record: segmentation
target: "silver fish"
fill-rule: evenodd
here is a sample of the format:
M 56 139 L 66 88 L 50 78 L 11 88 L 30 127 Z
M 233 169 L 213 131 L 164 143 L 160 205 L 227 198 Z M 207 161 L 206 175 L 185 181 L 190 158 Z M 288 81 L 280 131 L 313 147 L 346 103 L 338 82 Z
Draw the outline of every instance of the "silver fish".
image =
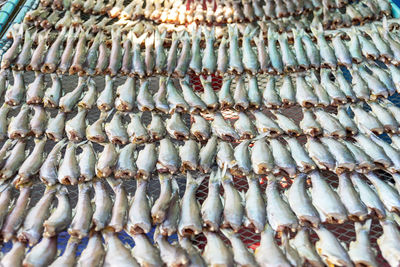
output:
M 286 146 L 284 145 L 279 141 L 275 139 L 271 139 L 270 138 L 269 143 L 272 153 L 274 160 L 274 164 L 275 166 L 273 172 L 277 174 L 282 173 L 287 174 L 291 177 L 295 176 L 297 171 L 296 164 Z
M 93 79 L 92 78 L 88 78 L 87 82 L 87 86 L 88 90 L 85 92 L 83 97 L 78 103 L 78 107 L 80 107 L 86 109 L 91 109 L 95 106 L 97 99 L 97 90 L 96 85 Z
M 232 228 L 236 233 L 242 225 L 244 218 L 244 194 L 235 189 L 233 182 L 233 176 L 229 173 L 225 174 L 221 174 L 222 178 L 220 179 L 224 189 L 224 202 L 223 217 L 223 221 L 222 226 Z
M 332 265 L 353 266 L 352 262 L 346 250 L 337 239 L 335 235 L 325 228 L 326 227 L 321 226 L 321 227 L 312 229 L 317 233 L 319 239 L 315 245 L 317 251 L 323 261 L 327 265 Z
M 147 191 L 147 180 L 137 179 L 137 187 L 129 209 L 127 227 L 128 231 L 132 234 L 136 234 L 147 233 L 151 230 L 152 225 L 151 214 L 151 207 L 152 205 L 151 200 L 147 195 L 146 191 Z
M 175 112 L 174 112 L 169 119 L 166 120 L 166 129 L 170 136 L 175 139 L 181 140 L 185 140 L 189 139 L 189 130 L 184 121 L 183 120 L 181 113 Z
M 9 212 L 7 217 L 2 227 L 1 232 L 4 241 L 7 242 L 16 236 L 17 231 L 18 231 L 22 224 L 28 211 L 28 206 L 30 201 L 30 197 L 31 189 L 29 183 L 27 186 L 23 186 L 20 188 L 20 192 L 18 197 L 13 208 Z
M 8 126 L 8 137 L 12 139 L 20 139 L 24 138 L 30 133 L 29 124 L 30 119 L 29 116 L 29 112 L 30 110 L 28 105 L 24 104 L 23 104 L 19 112 L 16 116 L 12 117 Z
M 136 235 L 132 235 L 132 237 L 135 243 L 135 245 L 131 252 L 133 256 L 139 264 L 141 266 L 162 266 L 163 264 L 162 260 L 160 256 L 160 251 L 152 244 L 147 236 L 143 234 L 134 234 Z
M 199 164 L 198 168 L 204 173 L 207 173 L 211 171 L 211 168 L 214 163 L 217 151 L 217 143 L 218 139 L 217 136 L 213 135 L 208 140 L 208 141 L 205 146 L 204 146 L 200 149 L 199 156 Z
M 147 131 L 141 121 L 141 114 L 139 113 L 140 114 L 131 113 L 130 116 L 130 123 L 128 124 L 126 132 L 129 137 L 129 140 L 134 143 L 138 144 L 145 143 L 149 140 L 149 136 Z M 110 127 L 110 130 L 115 129 L 119 123 L 121 126 L 121 122 L 120 122 L 113 127 Z
M 123 119 L 123 115 L 121 112 L 117 111 L 112 118 L 111 121 L 105 124 L 104 128 L 108 138 L 111 143 L 116 144 L 124 145 L 124 144 L 128 143 L 129 139 L 128 134 L 128 130 L 126 129 L 124 124 L 122 120 Z
M 90 197 L 90 192 L 91 186 L 87 183 L 83 183 L 78 185 L 79 193 L 78 197 L 78 201 L 75 208 L 75 213 L 73 217 L 72 221 L 69 227 L 68 232 L 71 236 L 74 236 L 81 239 L 87 236 L 91 227 L 92 220 L 93 210 Z
M 18 141 L 12 149 L 1 170 L 0 173 L 1 180 L 5 181 L 5 180 L 9 179 L 16 174 L 20 167 L 23 163 L 25 161 L 26 157 L 27 156 L 25 151 L 26 143 L 23 141 Z
M 160 172 L 168 172 L 172 174 L 176 173 L 179 169 L 180 164 L 180 160 L 178 152 L 174 145 L 169 138 L 165 138 L 161 140 L 160 139 L 159 151 L 157 163 L 156 167 L 159 173 Z
M 186 236 L 194 234 L 196 235 L 202 231 L 202 227 L 201 216 L 200 205 L 196 199 L 195 196 L 197 190 L 204 178 L 204 176 L 201 176 L 196 179 L 194 179 L 191 173 L 187 172 L 186 188 L 185 193 L 182 198 L 181 209 L 179 223 L 178 227 L 178 231 L 181 236 Z
M 104 264 L 106 266 L 129 266 L 138 267 L 140 266 L 131 254 L 131 250 L 124 246 L 124 245 L 115 233 L 108 231 L 103 234 L 105 241 L 106 251 L 105 249 Z
M 78 184 L 78 180 L 80 175 L 78 161 L 76 155 L 76 151 L 77 145 L 73 143 L 69 142 L 67 146 L 64 156 L 64 157 L 58 169 L 58 181 L 63 184 L 71 185 L 75 185 Z
M 43 225 L 44 229 L 43 236 L 48 237 L 55 236 L 60 232 L 66 230 L 72 219 L 72 210 L 69 199 L 68 195 L 68 191 L 66 187 L 62 187 L 56 192 L 57 203 L 58 201 L 57 207 L 52 213 L 48 219 L 44 221 Z
M 101 234 L 96 232 L 93 232 L 90 236 L 86 247 L 82 252 L 77 262 L 77 266 L 82 267 L 88 266 L 93 267 L 98 266 L 103 264 L 105 254 L 105 250 L 103 245 L 102 242 Z
M 1 264 L 5 267 L 22 266 L 22 263 L 25 256 L 26 248 L 26 244 L 22 242 L 15 240 L 14 239 L 11 250 L 8 252 L 2 257 Z
M 272 175 L 268 175 L 268 184 L 266 190 L 267 203 L 266 207 L 268 219 L 271 226 L 274 230 L 280 232 L 285 231 L 285 229 L 289 229 L 293 231 L 298 227 L 298 222 L 296 216 L 290 208 L 289 204 L 283 199 L 278 190 L 276 177 Z
M 31 131 L 36 138 L 38 138 L 44 134 L 46 128 L 47 120 L 47 113 L 46 113 L 44 108 L 40 106 L 33 106 L 34 114 L 31 119 L 30 122 L 30 127 Z
M 148 179 L 151 175 L 156 166 L 158 156 L 158 152 L 157 151 L 154 143 L 147 143 L 141 151 L 139 151 L 138 156 L 136 162 L 137 170 L 138 168 L 137 174 L 138 178 Z
M 49 266 L 51 262 L 55 259 L 57 252 L 57 237 L 45 237 L 41 239 L 41 241 L 30 250 L 23 261 L 23 266 Z
M 118 86 L 116 90 L 116 96 L 114 104 L 117 110 L 122 111 L 132 111 L 134 107 L 135 103 L 136 93 L 136 82 L 135 78 L 131 77 L 127 77 L 125 81 L 122 85 Z
M 275 232 L 267 222 L 261 236 L 260 245 L 256 249 L 254 253 L 257 264 L 262 267 L 271 266 L 276 266 L 287 267 L 291 266 L 291 265 L 285 255 L 276 242 L 275 237 Z
M 313 171 L 310 175 L 312 185 L 311 190 L 311 194 L 313 206 L 316 208 L 320 216 L 322 222 L 337 223 L 341 224 L 347 220 L 347 212 L 345 207 L 341 201 L 338 195 L 329 185 L 323 178 L 318 171 Z
M 266 221 L 266 209 L 265 200 L 262 194 L 258 177 L 252 175 L 247 177 L 248 185 L 249 187 L 246 193 L 245 198 L 245 219 L 244 224 L 246 227 L 253 228 L 257 234 L 263 231 Z
M 205 231 L 204 234 L 207 239 L 207 243 L 205 247 L 202 255 L 204 259 L 208 266 L 219 266 L 234 267 L 234 256 L 231 248 L 227 247 L 225 243 L 218 234 L 213 232 Z
M 147 127 L 148 132 L 151 140 L 155 141 L 158 140 L 162 139 L 165 136 L 166 130 L 164 123 L 160 115 L 154 112 L 151 113 L 152 118 L 150 123 Z
M 310 241 L 308 232 L 306 228 L 302 227 L 297 233 L 295 237 L 293 239 L 289 240 L 290 245 L 295 248 L 298 254 L 303 260 L 305 264 L 310 264 L 311 266 L 320 267 L 324 266 L 324 265 L 321 260 L 316 251 L 314 246 Z
M 105 178 L 111 175 L 116 164 L 118 159 L 118 153 L 114 144 L 110 143 L 108 143 L 104 145 L 104 149 L 103 150 L 98 157 L 97 163 L 96 166 L 96 176 L 100 178 Z
M 92 217 L 92 223 L 94 231 L 100 231 L 105 228 L 108 224 L 111 218 L 111 214 L 113 202 L 112 201 L 109 194 L 106 189 L 104 183 L 99 180 L 93 181 L 93 186 L 95 193 L 94 200 L 95 206 L 95 210 Z
M 155 233 L 153 238 L 158 247 L 160 251 L 160 256 L 163 262 L 168 266 L 189 266 L 189 261 L 190 263 L 189 257 L 186 251 L 182 248 L 181 248 L 179 244 L 170 244 L 167 238 L 160 233 L 159 227 L 156 227 Z
M 349 218 L 361 221 L 364 221 L 368 215 L 367 207 L 362 202 L 347 174 L 346 173 L 338 175 L 339 181 L 338 190 L 338 194 L 342 202 L 347 209 Z
M 320 219 L 318 214 L 316 210 L 312 204 L 308 194 L 306 191 L 305 185 L 307 176 L 304 174 L 300 174 L 295 178 L 293 183 L 287 191 L 285 192 L 290 206 L 292 210 L 296 215 L 302 225 L 309 224 L 315 227 L 318 227 L 320 223 Z
M 39 176 L 42 182 L 49 186 L 51 185 L 55 185 L 58 181 L 58 170 L 59 162 L 61 158 L 61 151 L 66 144 L 66 139 L 63 139 L 53 146 L 52 150 L 50 152 L 42 164 L 39 171 Z
M 371 248 L 371 244 L 369 239 L 369 235 L 371 224 L 371 219 L 369 219 L 363 224 L 355 221 L 355 226 L 356 240 L 350 242 L 348 253 L 352 261 L 356 264 L 362 264 L 373 267 L 378 265 L 376 261 L 376 252 Z
M 207 230 L 212 231 L 216 231 L 219 229 L 221 222 L 221 217 L 223 210 L 223 206 L 219 192 L 220 190 L 220 173 L 213 171 L 210 175 L 208 189 L 208 193 L 207 197 L 204 201 L 201 208 L 201 212 L 204 226 Z
M 380 223 L 383 229 L 383 234 L 378 238 L 377 243 L 383 256 L 385 260 L 387 260 L 390 266 L 394 266 L 398 265 L 399 261 L 399 249 L 397 245 L 400 237 L 400 233 L 395 222 L 391 219 L 386 219 L 381 221 Z
M 26 183 L 30 181 L 32 177 L 38 173 L 42 165 L 43 159 L 45 158 L 44 151 L 47 139 L 45 138 L 44 138 L 40 140 L 39 139 L 35 139 L 35 145 L 32 151 L 19 168 L 18 173 L 18 175 L 14 181 L 14 184 L 18 187 L 22 184 Z

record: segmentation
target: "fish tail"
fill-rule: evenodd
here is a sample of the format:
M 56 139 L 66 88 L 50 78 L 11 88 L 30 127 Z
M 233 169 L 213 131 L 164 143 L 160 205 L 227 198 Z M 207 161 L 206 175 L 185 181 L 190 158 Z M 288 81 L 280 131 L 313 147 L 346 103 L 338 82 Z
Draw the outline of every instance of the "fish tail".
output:
M 367 232 L 369 232 L 371 227 L 372 220 L 371 219 L 367 219 L 369 220 L 366 220 L 364 224 L 363 224 L 359 222 L 355 222 L 355 231 L 356 233 L 361 231 L 363 230 Z

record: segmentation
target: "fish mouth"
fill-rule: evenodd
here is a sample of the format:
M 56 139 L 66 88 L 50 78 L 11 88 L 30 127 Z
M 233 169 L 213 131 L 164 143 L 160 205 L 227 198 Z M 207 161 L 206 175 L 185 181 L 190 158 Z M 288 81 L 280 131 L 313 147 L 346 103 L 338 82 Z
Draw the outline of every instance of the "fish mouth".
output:
M 222 110 L 225 109 L 230 109 L 232 107 L 232 103 L 227 102 L 223 101 L 220 105 Z
M 284 67 L 286 68 L 284 68 L 286 72 L 295 72 L 299 69 L 297 67 L 290 65 L 286 66 Z
M 368 54 L 366 55 L 365 55 L 368 60 L 377 60 L 379 56 L 377 55 L 372 54 Z
M 42 102 L 42 98 L 38 97 L 39 96 L 35 96 L 33 97 L 32 97 L 27 100 L 27 104 L 29 105 L 30 104 L 41 104 Z
M 333 63 L 328 62 L 324 62 L 322 63 L 321 64 L 321 68 L 336 69 L 337 65 Z
M 263 129 L 262 132 L 267 133 L 268 133 L 268 136 L 274 138 L 280 136 L 282 133 L 280 131 L 273 129 Z
M 255 135 L 251 132 L 245 132 L 239 137 L 242 139 L 247 139 L 245 140 L 250 139 L 251 139 L 255 137 Z
M 183 162 L 182 163 L 181 170 L 184 171 L 195 171 L 197 169 L 197 165 L 194 163 L 189 161 L 185 161 Z
M 206 141 L 208 139 L 208 135 L 206 134 L 204 134 L 198 131 L 194 132 L 193 134 L 196 138 L 198 141 L 203 142 L 201 141 Z
M 80 229 L 71 229 L 71 227 L 68 231 L 68 232 L 71 236 L 76 237 L 80 239 L 82 239 L 88 235 L 88 232 L 87 231 L 83 231 Z
M 267 164 L 261 163 L 257 165 L 256 172 L 257 170 L 256 174 L 266 174 L 272 171 L 272 170 Z
M 318 136 L 322 134 L 321 130 L 317 128 L 312 128 L 307 131 L 307 132 L 310 136 L 314 137 Z
M 193 226 L 186 226 L 188 227 L 184 227 L 181 231 L 182 236 L 192 236 L 196 234 L 197 233 L 199 232 L 191 227 Z
M 257 109 L 261 106 L 257 103 L 249 103 L 249 108 L 252 109 Z M 292 105 L 291 103 L 290 105 Z
M 105 142 L 106 138 L 105 137 L 100 135 L 95 135 L 97 136 L 89 136 L 86 138 L 90 141 L 97 143 L 101 143 Z
M 340 139 L 345 137 L 345 134 L 344 134 L 339 131 L 335 132 L 333 132 L 329 135 L 332 137 L 336 139 Z
M 148 171 L 141 169 L 140 168 L 137 172 L 137 178 L 140 179 L 140 178 L 143 179 L 147 180 L 149 178 L 150 174 Z
M 157 133 L 154 132 L 150 133 L 150 136 L 151 140 L 156 141 L 161 139 L 161 136 Z
M 19 63 L 16 63 L 13 68 L 14 69 L 19 71 L 24 70 L 24 65 Z
M 128 142 L 127 141 L 125 138 L 121 137 L 112 137 L 110 141 L 114 144 L 120 145 L 124 145 Z
M 141 144 L 145 143 L 150 139 L 146 136 L 136 136 L 136 137 L 132 139 L 132 142 L 137 144 Z M 154 138 L 155 140 L 159 140 L 159 137 L 158 139 Z
M 314 165 L 309 165 L 311 164 L 305 163 L 303 161 L 302 166 L 302 172 L 307 173 L 311 172 L 312 171 L 316 168 Z
M 347 127 L 345 130 L 346 130 L 346 136 L 353 136 L 357 134 L 357 130 L 350 128 Z
M 103 103 L 99 105 L 98 104 L 98 108 L 103 111 L 108 111 L 112 108 L 111 107 L 109 104 Z
M 145 223 L 138 223 L 131 225 L 129 228 L 129 232 L 132 234 L 145 234 L 149 232 L 149 230 L 147 229 L 151 228 L 150 226 Z
M 118 111 L 126 112 L 127 111 L 131 111 L 133 108 L 130 104 L 124 101 L 121 101 L 120 99 L 120 104 L 117 105 L 116 108 Z
M 176 166 L 167 164 L 164 164 L 158 161 L 156 167 L 159 173 L 168 173 L 173 174 L 177 172 L 178 170 L 178 168 Z
M 28 71 L 32 71 L 33 70 L 33 66 L 30 64 L 29 63 L 26 67 L 27 72 Z
M 122 179 L 133 178 L 135 177 L 135 172 L 131 170 L 119 170 L 115 172 L 115 177 L 118 178 Z
M 47 237 L 52 237 L 56 235 L 57 234 L 56 229 L 53 225 L 49 225 L 47 221 L 45 221 L 43 225 L 44 227 L 44 231 L 43 236 L 49 238 Z
M 175 131 L 173 135 L 174 135 L 177 140 L 186 140 L 190 138 L 188 136 L 181 132 L 177 132 Z
M 325 223 L 326 222 L 332 224 L 341 224 L 345 222 L 346 218 L 341 218 L 341 215 L 337 214 L 339 215 L 333 214 L 330 214 L 326 215 Z
M 82 70 L 82 66 L 80 65 L 72 65 L 69 70 L 69 74 L 72 75 L 81 71 Z
M 68 185 L 76 185 L 77 183 L 77 179 L 70 176 L 66 176 L 60 179 L 61 184 Z
M 152 107 L 148 106 L 142 106 L 139 108 L 141 112 L 142 110 L 143 112 L 147 111 L 151 111 L 154 109 Z
M 27 136 L 27 134 L 21 131 L 15 131 L 13 132 L 8 136 L 12 139 L 22 139 Z
M 300 136 L 300 133 L 298 131 L 294 130 L 288 130 L 288 135 L 294 137 Z
M 209 231 L 215 232 L 219 230 L 219 226 L 218 223 L 214 222 L 210 220 L 205 220 L 203 224 L 204 229 L 208 230 Z
M 245 103 L 239 103 L 234 105 L 234 109 L 239 112 L 244 111 L 248 108 L 248 105 Z
M 300 216 L 299 220 L 301 225 L 304 226 L 311 226 L 317 228 L 319 228 L 318 227 L 320 223 L 319 217 L 317 217 L 306 215 L 302 215 L 304 216 Z
M 311 108 L 316 106 L 318 104 L 310 101 L 305 100 L 307 101 L 303 101 L 302 103 L 302 106 L 306 108 Z
M 236 141 L 236 139 L 233 135 L 229 134 L 221 134 L 221 139 L 225 141 L 232 142 Z
M 77 131 L 72 130 L 72 131 L 67 132 L 68 139 L 74 141 L 78 142 L 82 140 L 83 139 Z

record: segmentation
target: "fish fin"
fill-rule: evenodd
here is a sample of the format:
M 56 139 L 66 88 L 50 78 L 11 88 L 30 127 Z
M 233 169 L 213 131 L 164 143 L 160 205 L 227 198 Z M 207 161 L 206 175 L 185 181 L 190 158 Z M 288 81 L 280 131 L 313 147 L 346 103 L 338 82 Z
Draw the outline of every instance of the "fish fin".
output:
M 226 238 L 230 239 L 230 238 L 234 237 L 235 233 L 232 229 L 226 228 L 220 228 L 220 230 Z
M 205 175 L 201 175 L 196 179 L 193 177 L 191 172 L 189 170 L 187 173 L 187 184 L 194 184 L 198 186 L 196 187 L 200 186 L 200 185 L 206 176 Z

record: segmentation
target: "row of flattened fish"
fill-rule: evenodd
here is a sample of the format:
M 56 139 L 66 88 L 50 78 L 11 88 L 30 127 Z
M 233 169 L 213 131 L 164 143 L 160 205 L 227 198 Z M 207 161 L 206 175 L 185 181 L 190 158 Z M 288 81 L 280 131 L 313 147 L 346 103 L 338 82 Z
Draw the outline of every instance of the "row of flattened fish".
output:
M 79 182 L 90 181 L 96 177 L 103 178 L 113 175 L 118 178 L 124 178 L 128 179 L 141 178 L 147 179 L 155 172 L 173 174 L 188 171 L 200 171 L 207 174 L 216 166 L 230 170 L 234 175 L 245 176 L 253 173 L 260 174 L 283 174 L 294 178 L 298 173 L 309 172 L 316 169 L 327 170 L 338 173 L 355 170 L 361 173 L 365 173 L 378 169 L 383 169 L 392 173 L 396 173 L 400 171 L 399 135 L 394 133 L 391 137 L 392 145 L 373 134 L 369 136 L 359 133 L 351 140 L 340 140 L 330 137 L 307 138 L 307 142 L 303 145 L 294 137 L 285 137 L 283 142 L 274 138 L 258 137 L 256 141 L 248 140 L 243 141 L 234 147 L 228 142 L 219 140 L 215 134 L 203 145 L 193 140 L 188 140 L 179 145 L 172 142 L 170 138 L 164 137 L 156 143 L 116 145 L 112 143 L 102 143 L 103 148 L 102 152 L 96 152 L 100 146 L 89 141 L 77 144 L 70 141 L 67 146 L 66 138 L 56 143 L 47 142 L 47 138 L 35 139 L 35 144 L 31 151 L 25 149 L 30 143 L 25 140 L 13 141 L 9 139 L 5 142 L 0 151 L 1 163 L 0 177 L 3 182 L 13 178 L 13 183 L 17 186 L 34 181 L 35 177 L 39 176 L 42 182 L 48 185 L 53 185 L 58 183 L 75 185 Z M 52 150 L 46 156 L 45 148 Z M 66 145 L 65 153 L 62 152 Z
M 29 106 L 24 104 L 19 108 L 13 108 L 6 104 L 0 107 L 0 139 L 3 140 L 7 137 L 11 139 L 23 139 L 31 135 L 40 138 L 45 135 L 53 141 L 60 141 L 65 135 L 70 141 L 77 142 L 87 140 L 98 143 L 110 142 L 116 144 L 126 144 L 130 142 L 138 144 L 156 141 L 168 136 L 173 139 L 180 140 L 196 139 L 201 142 L 205 142 L 214 134 L 220 139 L 231 142 L 262 137 L 297 136 L 305 135 L 315 137 L 320 135 L 342 139 L 355 136 L 358 132 L 379 135 L 384 133 L 395 134 L 399 133 L 400 115 L 400 108 L 388 100 L 378 102 L 368 102 L 368 106 L 360 104 L 352 104 L 347 107 L 340 106 L 331 113 L 319 108 L 313 109 L 294 109 L 291 113 L 302 119 L 297 123 L 289 117 L 277 111 L 270 111 L 273 116 L 267 115 L 266 110 L 242 111 L 237 112 L 225 111 L 212 113 L 188 114 L 175 112 L 171 115 L 164 115 L 154 112 L 126 112 L 116 111 L 102 112 L 97 116 L 91 113 L 89 109 L 79 108 L 77 113 L 68 113 L 59 112 L 52 116 L 41 106 Z M 15 116 L 7 116 L 10 111 L 15 111 Z M 93 121 L 89 122 L 88 116 L 92 116 Z M 364 107 L 369 107 L 372 111 L 366 111 Z M 142 122 L 149 119 L 149 123 L 147 125 Z M 348 114 L 354 114 L 353 118 Z
M 341 64 L 351 68 L 355 62 L 359 63 L 369 59 L 375 60 L 379 59 L 398 66 L 400 60 L 400 44 L 398 35 L 388 30 L 386 23 L 381 27 L 371 23 L 372 27 L 361 32 L 355 28 L 347 32 L 350 37 L 350 41 L 344 41 L 339 33 L 331 41 L 327 40 L 322 29 L 312 29 L 316 42 L 312 40 L 310 35 L 303 31 L 295 32 L 293 45 L 290 44 L 287 34 L 280 34 L 268 28 L 268 36 L 266 45 L 262 30 L 257 38 L 258 27 L 246 26 L 241 46 L 239 44 L 239 33 L 237 25 L 229 25 L 229 38 L 223 37 L 216 52 L 214 27 L 210 30 L 200 27 L 193 32 L 191 39 L 187 31 L 176 32 L 172 34 L 171 46 L 167 50 L 164 44 L 166 32 L 161 33 L 157 30 L 150 37 L 148 32 L 138 37 L 132 32 L 123 35 L 120 29 L 112 29 L 111 40 L 101 32 L 94 36 L 78 28 L 63 28 L 56 38 L 49 42 L 49 30 L 32 33 L 22 25 L 13 34 L 14 42 L 3 56 L 1 64 L 2 69 L 12 67 L 18 70 L 25 70 L 41 71 L 45 73 L 101 75 L 105 73 L 114 76 L 119 74 L 143 77 L 155 74 L 167 74 L 182 77 L 189 71 L 196 73 L 219 74 L 248 72 L 253 74 L 260 73 L 276 73 L 293 72 L 313 68 L 325 67 L 335 69 Z M 204 50 L 200 45 L 204 33 Z M 146 49 L 141 49 L 141 44 L 144 40 Z M 111 50 L 106 44 L 111 42 Z M 34 40 L 38 44 L 34 49 Z M 89 46 L 90 39 L 94 40 Z
M 301 173 L 284 193 L 280 193 L 279 182 L 275 176 L 269 174 L 264 196 L 257 176 L 248 176 L 248 189 L 246 193 L 235 190 L 232 176 L 219 169 L 212 172 L 209 181 L 208 195 L 201 206 L 196 197 L 196 192 L 204 177 L 193 178 L 188 172 L 185 193 L 180 198 L 178 184 L 173 176 L 159 174 L 160 186 L 160 195 L 154 202 L 146 193 L 149 181 L 138 179 L 135 193 L 130 197 L 120 182 L 111 178 L 106 178 L 115 193 L 114 198 L 109 194 L 106 184 L 101 180 L 80 184 L 78 200 L 73 213 L 67 189 L 63 187 L 48 187 L 41 198 L 32 208 L 28 209 L 32 187 L 28 186 L 21 187 L 19 196 L 12 205 L 12 188 L 4 184 L 0 195 L 1 215 L 1 233 L 4 241 L 13 240 L 13 248 L 1 258 L 2 266 L 46 266 L 53 262 L 53 266 L 85 266 L 101 266 L 104 260 L 105 266 L 205 266 L 221 265 L 228 266 L 301 266 L 306 263 L 318 266 L 333 264 L 340 266 L 350 266 L 354 263 L 369 266 L 377 266 L 375 250 L 369 240 L 371 220 L 367 218 L 372 214 L 379 216 L 383 231 L 377 242 L 383 256 L 393 267 L 398 265 L 400 254 L 398 244 L 400 240 L 398 225 L 400 217 L 396 214 L 400 209 L 400 196 L 396 189 L 370 172 L 365 176 L 374 186 L 369 185 L 356 173 L 339 175 L 339 183 L 337 193 L 316 170 L 310 176 L 312 186 L 307 194 L 306 184 L 307 176 Z M 349 219 L 355 221 L 356 238 L 348 247 L 340 242 L 333 233 L 320 224 L 324 222 L 340 224 Z M 244 225 L 251 228 L 262 237 L 254 253 L 248 249 L 237 232 Z M 57 257 L 57 234 L 66 230 L 72 235 L 62 256 Z M 207 240 L 202 256 L 190 239 L 202 232 Z M 133 238 L 135 245 L 133 249 L 124 246 L 116 233 L 125 231 Z M 78 259 L 75 255 L 80 239 L 89 236 L 89 242 Z M 318 240 L 314 246 L 309 237 L 309 228 L 317 234 Z M 179 243 L 170 243 L 167 237 L 177 233 L 179 237 Z M 155 224 L 154 245 L 146 234 L 150 232 Z M 275 232 L 280 232 L 281 247 L 276 243 Z M 94 191 L 94 200 L 92 205 L 90 194 L 93 185 Z M 290 238 L 290 231 L 298 232 L 294 238 Z M 224 242 L 221 238 L 221 232 L 230 242 Z M 223 196 L 219 195 L 221 184 L 224 191 Z M 34 247 L 27 253 L 27 244 Z M 398 174 L 393 174 L 396 181 L 400 180 Z M 56 197 L 57 205 L 52 209 Z M 101 237 L 105 239 L 104 246 Z
M 386 68 L 374 63 L 357 65 L 350 71 L 352 82 L 348 82 L 344 73 L 340 69 L 332 71 L 323 67 L 320 72 L 312 71 L 292 76 L 288 75 L 278 76 L 256 76 L 251 74 L 239 76 L 225 76 L 219 90 L 215 91 L 216 85 L 210 76 L 206 79 L 200 76 L 202 92 L 195 86 L 188 75 L 179 80 L 179 87 L 174 79 L 163 76 L 158 77 L 158 87 L 151 82 L 157 83 L 157 79 L 142 79 L 138 80 L 134 77 L 127 77 L 123 83 L 117 86 L 118 80 L 106 74 L 104 81 L 104 89 L 100 91 L 98 84 L 101 80 L 97 78 L 79 77 L 77 85 L 72 91 L 68 91 L 63 87 L 62 76 L 54 73 L 50 74 L 50 82 L 46 84 L 46 74 L 35 72 L 35 79 L 27 85 L 25 79 L 29 74 L 23 71 L 13 71 L 11 76 L 7 69 L 0 72 L 0 95 L 4 95 L 4 102 L 10 106 L 17 106 L 26 103 L 30 105 L 42 105 L 46 108 L 58 108 L 63 112 L 70 113 L 76 105 L 84 109 L 91 109 L 95 107 L 102 111 L 108 111 L 114 108 L 120 111 L 155 111 L 165 113 L 179 112 L 196 114 L 202 112 L 229 109 L 239 111 L 262 108 L 273 109 L 285 108 L 296 105 L 306 108 L 319 107 L 337 106 L 359 101 L 374 101 L 378 98 L 386 98 L 400 91 L 400 69 L 389 63 Z
M 340 70 L 331 71 L 327 69 L 321 69 L 320 73 L 313 71 L 304 74 L 277 76 L 264 76 L 258 77 L 250 74 L 246 76 L 227 76 L 223 79 L 219 91 L 215 90 L 217 84 L 211 80 L 211 76 L 206 79 L 200 76 L 202 91 L 195 87 L 195 81 L 188 76 L 179 80 L 179 87 L 175 79 L 161 76 L 157 79 L 142 79 L 138 80 L 134 77 L 127 77 L 122 84 L 118 85 L 119 81 L 106 75 L 104 81 L 104 90 L 100 89 L 98 85 L 102 79 L 94 78 L 79 77 L 76 87 L 71 91 L 64 89 L 62 76 L 54 73 L 50 74 L 50 82 L 46 83 L 46 75 L 37 71 L 34 80 L 27 85 L 24 78 L 30 74 L 22 71 L 13 71 L 11 76 L 7 70 L 0 72 L 0 95 L 4 95 L 4 103 L 10 106 L 18 106 L 25 103 L 29 105 L 42 105 L 46 108 L 57 108 L 66 113 L 72 112 L 76 105 L 81 108 L 89 110 L 96 107 L 101 111 L 105 112 L 114 108 L 119 111 L 125 112 L 132 111 L 151 111 L 165 113 L 179 112 L 196 114 L 203 112 L 221 110 L 232 110 L 241 111 L 249 109 L 274 109 L 285 108 L 298 105 L 304 108 L 338 106 L 360 101 L 374 101 L 378 98 L 386 98 L 400 91 L 400 71 L 398 67 L 389 64 L 386 69 L 376 64 L 355 65 L 351 72 L 352 83 L 345 78 L 345 73 Z
M 173 11 L 174 7 L 165 12 L 155 21 L 143 20 L 137 21 L 139 15 L 142 9 L 141 5 L 133 1 L 128 6 L 122 7 L 117 4 L 112 9 L 108 11 L 108 16 L 104 16 L 100 14 L 92 15 L 86 20 L 82 20 L 80 16 L 80 11 L 85 14 L 90 13 L 93 8 L 94 1 L 87 1 L 81 10 L 76 12 L 74 8 L 64 11 L 53 10 L 42 4 L 38 9 L 30 11 L 24 19 L 27 24 L 45 28 L 54 28 L 59 30 L 63 27 L 76 26 L 81 25 L 86 31 L 90 26 L 92 33 L 101 30 L 110 34 L 113 25 L 118 25 L 123 27 L 122 31 L 125 32 L 131 29 L 138 35 L 143 33 L 143 28 L 154 27 L 166 27 L 170 32 L 186 28 L 182 25 L 193 23 L 197 24 L 206 23 L 212 23 L 213 20 L 220 20 L 221 16 L 217 18 L 212 14 L 213 10 L 207 9 L 205 16 L 201 12 L 193 17 L 187 14 L 187 10 L 184 15 L 180 9 L 186 9 L 186 7 L 179 4 L 179 1 L 173 1 L 179 5 Z M 329 10 L 325 8 L 313 10 L 313 16 L 289 17 L 284 17 L 271 20 L 254 20 L 262 27 L 269 26 L 275 28 L 281 32 L 290 30 L 294 28 L 299 28 L 308 31 L 310 26 L 316 27 L 319 23 L 323 23 L 324 29 L 335 29 L 365 23 L 370 20 L 375 20 L 380 19 L 383 15 L 390 16 L 390 12 L 380 9 L 390 7 L 385 3 L 381 6 L 375 4 L 373 0 L 361 2 L 354 2 L 345 6 L 346 11 L 342 14 L 339 9 L 333 9 Z M 225 16 L 232 17 L 233 14 L 229 8 L 226 8 Z M 228 17 L 227 22 L 242 23 L 235 19 L 229 19 Z M 110 22 L 116 17 L 120 18 L 115 22 Z M 218 27 L 225 28 L 225 25 L 217 26 Z M 57 1 L 52 4 L 53 9 Z M 224 4 L 230 2 L 218 2 Z M 250 13 L 246 17 L 253 16 Z M 241 22 L 246 25 L 249 22 Z M 253 0 L 251 3 L 256 4 Z M 179 26 L 176 24 L 184 24 Z
M 107 14 L 111 19 L 116 17 L 135 20 L 145 18 L 154 21 L 158 23 L 165 22 L 173 24 L 200 23 L 215 23 L 250 22 L 260 20 L 268 20 L 297 15 L 306 15 L 313 10 L 324 8 L 327 10 L 331 8 L 339 8 L 347 4 L 347 0 L 332 1 L 308 0 L 298 1 L 288 0 L 272 1 L 274 0 L 260 1 L 249 1 L 245 0 L 239 1 L 212 1 L 208 2 L 196 1 L 186 1 L 182 0 L 176 1 L 156 1 L 152 0 L 140 1 L 133 1 L 126 4 L 120 0 L 97 0 L 84 1 L 80 0 L 56 1 L 41 0 L 41 6 L 63 11 L 64 10 L 70 10 L 73 12 L 79 12 L 88 13 L 96 15 L 101 14 Z M 391 14 L 391 9 L 389 1 L 378 1 L 370 0 L 366 2 L 367 6 L 376 11 Z

